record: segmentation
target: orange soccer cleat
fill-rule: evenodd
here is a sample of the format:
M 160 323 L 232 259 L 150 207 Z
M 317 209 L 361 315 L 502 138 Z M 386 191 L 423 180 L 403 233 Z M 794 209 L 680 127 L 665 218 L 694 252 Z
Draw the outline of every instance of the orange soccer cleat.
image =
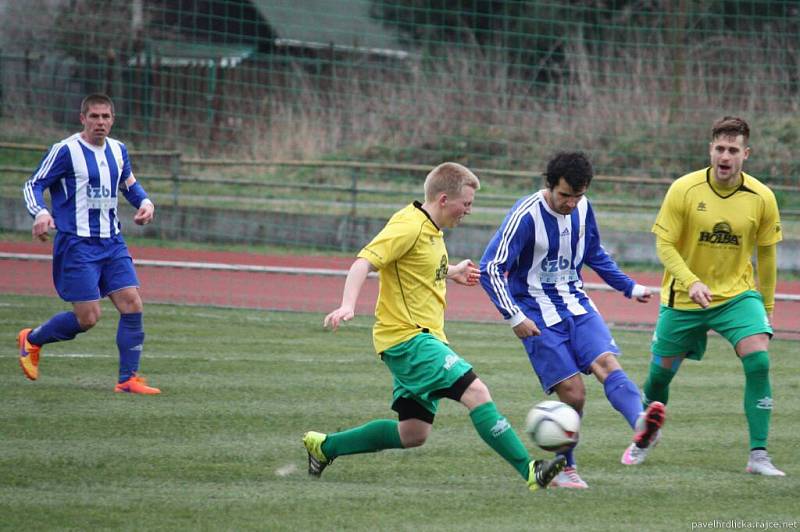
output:
M 19 349 L 19 363 L 26 377 L 31 380 L 37 380 L 39 375 L 39 360 L 41 347 L 31 344 L 28 340 L 28 336 L 32 330 L 30 327 L 22 330 L 18 333 L 17 338 Z
M 148 386 L 145 379 L 134 373 L 132 377 L 121 383 L 115 385 L 114 391 L 118 393 L 127 393 L 153 395 L 161 393 L 160 389 Z

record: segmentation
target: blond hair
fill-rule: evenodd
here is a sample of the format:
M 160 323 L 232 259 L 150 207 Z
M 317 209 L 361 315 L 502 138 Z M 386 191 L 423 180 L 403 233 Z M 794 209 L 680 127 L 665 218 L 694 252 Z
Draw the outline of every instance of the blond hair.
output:
M 433 201 L 442 193 L 454 198 L 460 196 L 463 187 L 467 186 L 476 190 L 480 190 L 480 182 L 478 178 L 471 170 L 460 164 L 452 162 L 446 162 L 439 165 L 429 172 L 426 178 L 424 185 L 425 197 L 426 201 Z

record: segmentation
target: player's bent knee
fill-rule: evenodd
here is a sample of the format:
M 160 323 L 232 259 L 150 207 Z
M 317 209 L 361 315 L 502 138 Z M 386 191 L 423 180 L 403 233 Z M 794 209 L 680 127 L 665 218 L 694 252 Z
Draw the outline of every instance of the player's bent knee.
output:
M 431 423 L 417 418 L 404 419 L 399 424 L 398 431 L 403 448 L 410 448 L 422 446 L 426 441 L 431 431 L 432 427 Z
M 580 375 L 576 375 L 568 379 L 559 383 L 555 387 L 555 391 L 560 401 L 568 404 L 573 407 L 576 411 L 581 412 L 584 406 L 586 393 L 584 384 Z
M 668 370 L 674 374 L 678 371 L 686 355 L 668 356 L 661 356 L 653 354 L 651 359 L 651 363 L 665 370 Z
M 413 448 L 422 446 L 427 440 L 427 435 L 416 434 L 412 435 L 401 436 L 401 442 L 404 449 Z
M 121 314 L 139 313 L 143 312 L 143 303 L 141 297 L 137 288 L 130 287 L 109 294 L 109 298 L 111 299 L 115 306 Z
M 585 403 L 585 394 L 578 396 L 567 397 L 563 398 L 559 397 L 564 403 L 568 404 L 575 410 L 579 413 L 582 413 Z
M 563 392 L 559 391 L 557 394 L 560 401 L 569 405 L 578 412 L 582 412 L 585 402 L 585 389 L 578 389 L 574 388 Z
M 612 372 L 621 369 L 621 365 L 617 359 L 617 356 L 610 352 L 607 352 L 600 355 L 591 365 L 592 373 L 602 382 Z
M 492 401 L 491 395 L 487 386 L 470 370 L 462 379 L 471 380 L 459 397 L 447 396 L 462 403 L 471 411 L 478 406 Z
M 735 351 L 739 357 L 744 357 L 754 352 L 763 351 L 767 351 L 769 346 L 769 336 L 766 334 L 758 334 L 744 338 L 737 343 L 735 347 Z
M 101 312 L 98 304 L 97 308 L 90 308 L 76 309 L 75 314 L 80 327 L 84 332 L 94 327 L 99 321 L 101 317 Z

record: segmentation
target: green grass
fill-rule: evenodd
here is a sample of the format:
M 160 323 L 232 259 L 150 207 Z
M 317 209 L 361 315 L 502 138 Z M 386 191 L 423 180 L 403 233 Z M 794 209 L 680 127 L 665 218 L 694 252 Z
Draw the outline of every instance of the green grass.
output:
M 740 365 L 720 339 L 713 336 L 702 364 L 686 363 L 673 387 L 664 439 L 645 465 L 632 469 L 617 462 L 631 435 L 626 424 L 608 404 L 595 379 L 586 378 L 588 398 L 578 457 L 582 475 L 592 487 L 582 492 L 552 490 L 531 494 L 516 473 L 481 442 L 460 405 L 444 401 L 429 441 L 422 448 L 339 458 L 319 480 L 308 479 L 300 437 L 305 430 L 335 431 L 379 417 L 390 417 L 390 375 L 371 351 L 369 317 L 359 317 L 335 334 L 321 330 L 321 315 L 162 305 L 146 307 L 147 344 L 141 369 L 164 392 L 156 398 L 113 394 L 116 368 L 115 310 L 104 303 L 104 318 L 95 329 L 71 341 L 45 347 L 39 382 L 26 382 L 17 365 L 13 334 L 65 307 L 53 299 L 1 295 L 0 312 L 5 347 L 0 348 L 0 528 L 11 530 L 191 530 L 690 530 L 692 521 L 729 520 L 798 522 L 796 496 L 800 491 L 800 460 L 793 435 L 800 420 L 797 343 L 776 340 L 771 348 L 775 403 L 770 452 L 789 477 L 774 479 L 745 475 L 746 431 L 741 405 L 743 376 Z M 531 403 L 544 398 L 519 343 L 503 324 L 449 323 L 448 332 L 454 348 L 468 359 L 489 386 L 500 409 L 519 428 Z M 648 333 L 614 332 L 624 352 L 623 365 L 637 384 L 643 381 L 647 366 Z

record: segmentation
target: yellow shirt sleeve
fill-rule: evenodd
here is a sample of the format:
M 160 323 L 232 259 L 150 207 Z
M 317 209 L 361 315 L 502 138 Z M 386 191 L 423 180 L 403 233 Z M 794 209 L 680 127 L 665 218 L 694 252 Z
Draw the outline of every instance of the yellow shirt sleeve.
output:
M 775 299 L 775 292 L 777 281 L 777 245 L 774 244 L 766 246 L 758 246 L 757 251 L 757 261 L 758 281 L 759 291 L 763 297 L 765 309 L 769 313 L 773 312 Z
M 656 247 L 657 255 L 667 271 L 680 283 L 688 289 L 694 282 L 700 281 L 699 277 L 692 272 L 677 250 L 672 243 L 657 235 L 656 240 Z
M 768 190 L 762 195 L 765 201 L 765 205 L 763 214 L 759 224 L 758 232 L 756 242 L 757 246 L 768 246 L 776 243 L 782 240 L 782 233 L 779 212 L 776 200 L 772 191 Z
M 684 214 L 685 205 L 683 191 L 674 184 L 669 189 L 662 204 L 651 231 L 659 238 L 669 243 L 674 243 L 679 240 L 683 227 Z

